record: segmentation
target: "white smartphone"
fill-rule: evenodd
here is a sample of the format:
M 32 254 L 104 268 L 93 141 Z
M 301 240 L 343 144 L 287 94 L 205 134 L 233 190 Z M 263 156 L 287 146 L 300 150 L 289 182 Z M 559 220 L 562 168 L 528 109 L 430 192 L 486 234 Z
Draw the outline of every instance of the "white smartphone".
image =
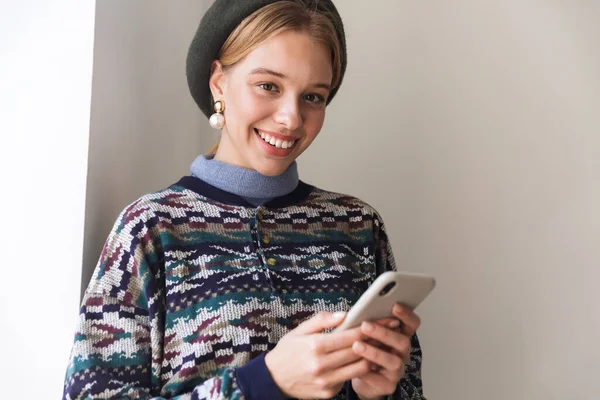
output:
M 364 321 L 371 321 L 394 316 L 392 310 L 394 304 L 398 303 L 414 310 L 429 294 L 434 288 L 436 284 L 435 279 L 431 276 L 413 273 L 391 271 L 387 271 L 379 276 L 368 288 L 350 310 L 341 324 L 333 330 L 334 332 L 353 328 L 360 325 Z

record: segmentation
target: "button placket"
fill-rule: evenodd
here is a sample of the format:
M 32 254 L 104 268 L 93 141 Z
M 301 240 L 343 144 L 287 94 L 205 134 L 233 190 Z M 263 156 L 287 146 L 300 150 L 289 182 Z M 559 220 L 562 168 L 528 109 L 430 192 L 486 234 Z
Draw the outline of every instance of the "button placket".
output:
M 262 207 L 258 207 L 256 212 L 256 216 L 255 223 L 256 228 L 254 232 L 254 239 L 258 246 L 259 256 L 261 260 L 264 267 L 265 273 L 273 290 L 275 289 L 271 277 L 270 270 L 269 266 L 273 266 L 277 263 L 275 259 L 267 257 L 265 253 L 265 246 L 272 242 L 270 238 L 267 234 L 262 234 L 260 227 L 264 219 L 264 215 L 265 211 Z
M 249 214 L 248 223 L 250 231 L 250 246 L 248 250 L 251 252 L 256 252 L 258 256 L 259 261 L 261 265 L 263 264 L 262 257 L 260 254 L 261 250 L 260 249 L 260 243 L 256 240 L 257 236 L 256 231 L 257 233 L 257 215 L 253 209 Z M 258 285 L 261 279 L 260 276 L 260 269 L 252 273 L 252 278 Z M 268 285 L 271 285 L 270 280 Z
M 257 241 L 257 230 L 258 232 L 257 223 L 257 215 L 253 213 L 251 213 L 249 220 L 250 233 L 252 249 L 254 250 L 260 254 L 260 244 L 258 239 Z

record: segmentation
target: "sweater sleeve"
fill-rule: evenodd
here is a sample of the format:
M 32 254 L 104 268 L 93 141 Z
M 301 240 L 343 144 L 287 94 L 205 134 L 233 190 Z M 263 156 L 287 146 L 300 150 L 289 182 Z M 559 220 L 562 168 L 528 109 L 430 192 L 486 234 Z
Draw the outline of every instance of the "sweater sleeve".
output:
M 268 398 L 277 399 L 281 397 L 266 368 L 263 356 L 259 356 L 243 367 L 223 369 L 219 374 L 203 381 L 195 380 L 191 388 L 183 371 L 178 378 L 164 382 L 161 378 L 161 368 L 163 360 L 165 297 L 164 272 L 158 218 L 139 200 L 123 211 L 117 220 L 104 246 L 102 253 L 82 302 L 74 341 L 65 378 L 63 399 L 245 399 Z

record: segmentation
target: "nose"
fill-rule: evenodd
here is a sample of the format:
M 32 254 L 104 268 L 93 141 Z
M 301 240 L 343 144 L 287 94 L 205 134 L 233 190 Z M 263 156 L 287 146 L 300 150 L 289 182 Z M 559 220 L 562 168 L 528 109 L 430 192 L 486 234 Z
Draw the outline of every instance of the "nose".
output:
M 275 122 L 283 126 L 286 130 L 290 131 L 294 131 L 301 127 L 303 122 L 301 111 L 299 103 L 297 99 L 288 98 L 286 99 L 282 99 L 280 104 L 274 116 Z

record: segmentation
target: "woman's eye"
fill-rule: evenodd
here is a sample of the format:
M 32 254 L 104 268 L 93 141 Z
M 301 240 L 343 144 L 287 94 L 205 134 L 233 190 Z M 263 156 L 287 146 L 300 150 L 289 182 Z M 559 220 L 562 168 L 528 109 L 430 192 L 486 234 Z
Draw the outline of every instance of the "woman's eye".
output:
M 258 86 L 267 91 L 275 91 L 277 88 L 274 84 L 270 83 L 261 83 L 263 84 L 259 84 Z
M 318 103 L 324 102 L 325 100 L 323 96 L 316 94 L 307 94 L 305 97 L 305 99 L 309 101 L 309 102 Z

